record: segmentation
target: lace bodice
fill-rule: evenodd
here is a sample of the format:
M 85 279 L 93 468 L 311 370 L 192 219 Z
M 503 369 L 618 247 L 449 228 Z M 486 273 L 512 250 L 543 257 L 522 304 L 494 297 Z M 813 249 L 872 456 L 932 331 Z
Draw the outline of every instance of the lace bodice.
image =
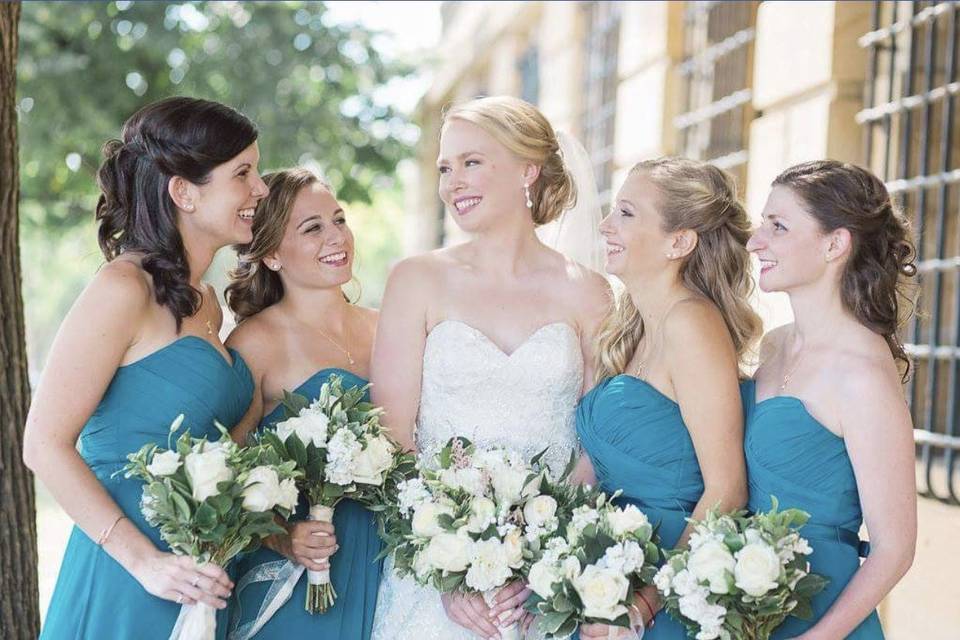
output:
M 454 435 L 465 436 L 479 446 L 502 446 L 517 450 L 530 457 L 549 447 L 545 460 L 557 473 L 562 469 L 576 444 L 575 411 L 583 381 L 583 362 L 577 333 L 569 324 L 558 322 L 544 325 L 532 334 L 511 354 L 506 354 L 482 332 L 460 321 L 446 320 L 436 325 L 427 337 L 423 359 L 421 398 L 415 437 L 420 456 L 431 456 Z M 474 636 L 448 619 L 442 607 L 439 594 L 430 588 L 421 587 L 411 578 L 398 578 L 392 571 L 392 562 L 388 559 L 379 593 L 373 635 L 373 640 L 473 640 Z
M 417 422 L 416 441 L 420 455 L 431 456 L 453 436 L 461 434 L 480 446 L 503 446 L 518 450 L 529 458 L 550 445 L 546 460 L 556 472 L 563 468 L 576 441 L 574 419 L 574 411 L 582 385 L 583 363 L 577 334 L 568 324 L 560 322 L 545 325 L 533 333 L 509 356 L 479 330 L 459 321 L 448 320 L 436 325 L 427 337 L 423 363 L 421 402 Z

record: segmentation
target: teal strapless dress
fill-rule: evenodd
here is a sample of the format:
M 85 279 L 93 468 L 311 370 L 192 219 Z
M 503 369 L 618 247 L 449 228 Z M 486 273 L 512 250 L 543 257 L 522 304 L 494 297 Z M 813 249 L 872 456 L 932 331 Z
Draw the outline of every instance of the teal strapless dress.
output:
M 754 382 L 748 381 L 742 385 L 742 393 L 747 400 L 745 449 L 749 486 L 749 510 L 756 512 L 771 508 L 771 495 L 776 496 L 781 508 L 799 508 L 810 514 L 810 520 L 800 531 L 814 549 L 809 558 L 812 572 L 827 577 L 831 583 L 812 600 L 814 615 L 809 621 L 790 617 L 772 634 L 774 640 L 794 637 L 808 630 L 826 613 L 859 568 L 861 555 L 865 555 L 868 549 L 858 538 L 862 515 L 855 477 L 843 439 L 835 435 L 809 414 L 801 400 L 790 396 L 774 396 L 756 404 Z M 877 613 L 873 612 L 846 638 L 858 640 L 879 640 L 884 637 Z
M 676 545 L 704 488 L 702 476 L 691 439 L 681 416 L 679 405 L 643 380 L 627 375 L 618 375 L 603 381 L 581 399 L 577 412 L 577 431 L 583 447 L 591 459 L 601 489 L 609 493 L 622 489 L 621 502 L 634 504 L 645 513 L 653 524 L 657 525 L 662 547 L 669 550 Z M 656 617 L 655 626 L 644 634 L 645 640 L 686 639 L 684 627 L 661 611 Z
M 329 640 L 368 640 L 371 633 L 383 561 L 376 560 L 382 548 L 373 514 L 353 500 L 343 500 L 335 508 L 333 523 L 340 548 L 332 557 L 330 575 L 337 597 L 333 607 L 322 614 L 311 615 L 304 608 L 307 586 L 307 573 L 301 575 L 290 598 L 254 636 L 257 640 L 274 638 L 280 640 L 299 637 Z M 265 576 L 274 567 L 287 561 L 285 557 L 262 546 L 257 552 L 240 558 L 234 565 L 238 588 L 231 600 L 231 638 L 244 636 L 243 631 L 257 616 L 272 584 L 270 580 L 252 581 L 240 591 L 239 586 L 244 577 L 258 571 Z M 366 385 L 366 381 L 352 373 L 341 369 L 321 369 L 298 387 L 295 392 L 311 399 L 318 398 L 322 385 L 332 373 L 342 376 L 344 388 Z M 273 425 L 285 417 L 282 404 L 263 419 L 259 428 Z M 304 519 L 308 509 L 302 498 L 296 518 Z
M 194 437 L 220 438 L 214 420 L 230 428 L 241 419 L 251 403 L 254 382 L 240 354 L 230 350 L 231 363 L 210 343 L 196 336 L 184 336 L 142 359 L 118 369 L 97 408 L 80 433 L 80 454 L 126 516 L 161 550 L 169 550 L 156 529 L 147 524 L 140 510 L 142 482 L 115 474 L 127 463 L 126 456 L 152 441 L 166 448 L 171 422 L 182 412 L 186 418 L 180 431 L 189 429 Z M 167 640 L 181 608 L 177 603 L 151 596 L 132 576 L 78 527 L 73 527 L 41 634 L 42 640 L 85 639 Z M 227 624 L 226 610 L 218 613 L 218 637 L 225 637 Z

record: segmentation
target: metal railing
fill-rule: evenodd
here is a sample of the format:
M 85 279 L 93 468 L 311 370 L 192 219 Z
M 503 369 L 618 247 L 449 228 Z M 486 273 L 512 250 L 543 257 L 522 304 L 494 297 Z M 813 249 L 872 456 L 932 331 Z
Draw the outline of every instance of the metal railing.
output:
M 684 18 L 684 61 L 676 67 L 681 79 L 683 112 L 675 117 L 673 123 L 679 134 L 678 151 L 681 155 L 710 162 L 733 173 L 742 187 L 745 183 L 749 122 L 752 117 L 752 60 L 757 2 L 743 1 L 713 2 L 686 2 Z
M 857 41 L 868 51 L 868 74 L 865 90 L 865 105 L 855 118 L 865 129 L 865 155 L 868 165 L 884 179 L 892 195 L 911 221 L 917 245 L 919 282 L 917 311 L 904 331 L 905 348 L 916 364 L 905 389 L 915 426 L 914 432 L 920 470 L 920 494 L 960 505 L 960 342 L 960 142 L 955 121 L 959 86 L 958 77 L 960 2 L 885 2 L 874 0 L 871 31 Z

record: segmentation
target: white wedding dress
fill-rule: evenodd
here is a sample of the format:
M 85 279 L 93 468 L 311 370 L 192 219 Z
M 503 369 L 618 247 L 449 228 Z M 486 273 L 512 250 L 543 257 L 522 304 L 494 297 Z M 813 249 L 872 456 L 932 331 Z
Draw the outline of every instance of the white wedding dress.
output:
M 483 333 L 461 321 L 447 320 L 435 326 L 427 337 L 423 359 L 421 399 L 417 422 L 416 439 L 419 452 L 428 459 L 454 435 L 462 435 L 477 445 L 508 447 L 520 451 L 528 458 L 549 447 L 544 460 L 559 474 L 577 443 L 574 412 L 582 388 L 583 362 L 578 335 L 571 325 L 561 322 L 545 325 L 530 335 L 512 354 L 506 354 Z M 438 593 L 430 587 L 420 587 L 411 577 L 399 578 L 392 570 L 392 561 L 387 559 L 379 591 L 372 640 L 475 640 L 475 635 L 448 619 Z

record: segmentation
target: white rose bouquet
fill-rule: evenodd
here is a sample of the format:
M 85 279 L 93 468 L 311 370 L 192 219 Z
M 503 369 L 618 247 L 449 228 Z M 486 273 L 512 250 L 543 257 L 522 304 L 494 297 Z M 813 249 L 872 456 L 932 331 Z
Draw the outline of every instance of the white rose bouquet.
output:
M 403 453 L 387 435 L 386 429 L 380 423 L 381 409 L 363 400 L 369 385 L 344 390 L 342 377 L 332 374 L 321 388 L 318 398 L 312 402 L 300 395 L 285 392 L 283 404 L 287 418 L 257 435 L 259 442 L 276 452 L 280 459 L 291 463 L 301 473 L 297 487 L 306 493 L 309 503 L 309 519 L 332 523 L 335 505 L 344 498 L 351 498 L 376 511 L 385 509 L 397 483 L 412 473 L 414 460 L 411 454 Z M 310 613 L 323 613 L 334 603 L 336 596 L 328 571 L 308 571 L 309 582 L 305 607 Z M 290 579 L 298 579 L 302 571 Z
M 771 511 L 748 516 L 743 511 L 723 516 L 712 510 L 696 527 L 690 538 L 688 550 L 668 554 L 669 559 L 655 576 L 655 583 L 669 614 L 686 626 L 690 634 L 698 640 L 765 640 L 790 615 L 805 619 L 812 615 L 810 599 L 827 585 L 826 578 L 810 573 L 806 556 L 812 553 L 811 546 L 797 533 L 810 517 L 805 512 L 794 509 L 779 511 L 775 497 Z
M 217 442 L 194 438 L 186 431 L 166 450 L 152 443 L 131 454 L 123 471 L 126 477 L 144 481 L 141 509 L 148 523 L 160 530 L 161 537 L 176 554 L 187 555 L 202 563 L 210 562 L 223 567 L 240 552 L 256 550 L 263 538 L 284 531 L 275 521 L 275 515 L 286 519 L 296 507 L 297 493 L 295 482 L 298 474 L 292 462 L 284 462 L 263 447 L 240 448 L 233 442 L 225 429 L 218 424 L 223 437 Z M 183 605 L 170 639 L 211 640 L 215 637 L 216 625 L 215 611 L 208 605 L 200 603 L 193 605 Z M 181 427 L 185 417 L 181 414 L 171 425 L 170 436 Z
M 500 449 L 479 449 L 464 438 L 454 437 L 444 446 L 430 463 L 421 468 L 419 476 L 400 483 L 393 513 L 384 520 L 381 534 L 385 542 L 384 556 L 393 553 L 395 569 L 400 575 L 412 575 L 420 584 L 432 586 L 441 592 L 480 592 L 490 603 L 498 590 L 512 581 L 524 578 L 524 569 L 530 557 L 529 542 L 525 536 L 525 509 L 529 507 L 531 516 L 541 528 L 552 522 L 557 507 L 548 505 L 539 489 L 547 469 L 539 469 L 539 455 L 533 465 L 516 452 Z M 519 638 L 518 624 L 501 631 L 502 638 Z
M 540 633 L 556 639 L 569 637 L 581 623 L 593 622 L 630 628 L 629 609 L 634 591 L 652 583 L 660 555 L 653 528 L 645 514 L 632 505 L 620 509 L 604 493 L 572 509 L 569 518 L 557 534 L 546 540 L 528 571 L 528 585 L 533 592 L 524 606 L 536 615 Z

